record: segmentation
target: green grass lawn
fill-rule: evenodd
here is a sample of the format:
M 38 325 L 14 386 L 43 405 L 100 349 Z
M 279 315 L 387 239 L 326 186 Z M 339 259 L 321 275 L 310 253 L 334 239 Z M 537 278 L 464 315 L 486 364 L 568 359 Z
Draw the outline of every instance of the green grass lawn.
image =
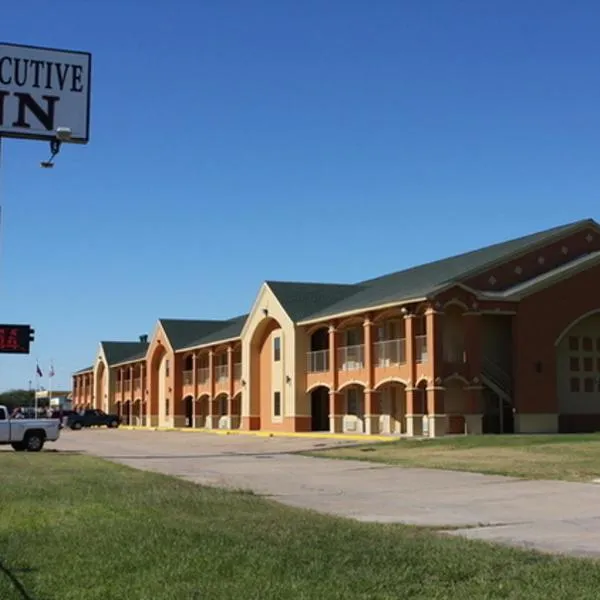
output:
M 575 481 L 588 481 L 600 477 L 600 434 L 575 434 L 571 435 L 459 436 L 421 440 L 405 440 L 330 449 L 309 453 L 314 456 L 363 460 L 409 467 L 421 467 L 468 471 L 505 475 L 530 479 L 555 479 Z
M 57 453 L 23 454 L 0 452 L 0 600 L 89 600 L 288 599 L 299 600 L 420 598 L 424 600 L 447 599 L 597 599 L 600 586 L 600 562 L 559 558 L 454 538 L 430 531 L 395 525 L 364 524 L 285 507 L 244 492 L 237 493 L 205 488 L 165 476 L 137 471 L 87 457 Z

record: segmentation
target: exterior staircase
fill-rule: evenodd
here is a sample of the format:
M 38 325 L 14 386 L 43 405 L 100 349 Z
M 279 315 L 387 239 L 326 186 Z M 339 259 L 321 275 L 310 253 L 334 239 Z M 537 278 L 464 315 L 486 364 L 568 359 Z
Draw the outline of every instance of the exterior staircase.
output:
M 511 375 L 495 362 L 484 357 L 482 364 L 482 382 L 495 393 L 501 399 L 511 404 L 513 403 L 513 392 L 512 379 Z

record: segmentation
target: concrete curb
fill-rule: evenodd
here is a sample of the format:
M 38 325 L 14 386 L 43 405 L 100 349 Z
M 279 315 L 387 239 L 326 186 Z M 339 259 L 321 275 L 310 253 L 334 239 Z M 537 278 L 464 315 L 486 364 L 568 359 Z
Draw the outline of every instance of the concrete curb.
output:
M 304 438 L 341 440 L 370 442 L 394 442 L 400 438 L 384 435 L 350 434 L 335 434 L 324 432 L 280 432 L 219 429 L 165 427 L 150 426 L 150 427 L 121 425 L 120 429 L 131 431 L 166 431 L 186 433 L 198 433 L 220 435 L 245 435 L 259 437 L 287 437 Z

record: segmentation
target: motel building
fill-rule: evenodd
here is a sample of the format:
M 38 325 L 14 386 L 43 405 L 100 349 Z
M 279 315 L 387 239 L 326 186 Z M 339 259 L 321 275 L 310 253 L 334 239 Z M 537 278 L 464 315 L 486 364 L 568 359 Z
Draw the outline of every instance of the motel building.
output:
M 383 434 L 432 437 L 453 434 L 571 432 L 600 430 L 600 225 L 592 220 L 584 220 L 355 284 L 264 282 L 249 313 L 226 321 L 159 319 L 150 338 L 143 336 L 137 341 L 101 341 L 92 365 L 73 374 L 73 403 L 76 408 L 93 407 L 120 414 L 128 424 L 152 427 L 183 427 L 272 431 Z

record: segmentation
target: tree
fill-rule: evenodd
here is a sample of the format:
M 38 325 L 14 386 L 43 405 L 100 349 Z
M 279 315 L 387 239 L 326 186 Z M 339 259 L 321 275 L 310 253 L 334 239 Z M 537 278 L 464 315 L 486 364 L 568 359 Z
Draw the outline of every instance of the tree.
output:
M 35 399 L 35 393 L 33 390 L 13 389 L 0 393 L 0 405 L 6 405 L 10 410 L 18 406 L 33 406 Z

